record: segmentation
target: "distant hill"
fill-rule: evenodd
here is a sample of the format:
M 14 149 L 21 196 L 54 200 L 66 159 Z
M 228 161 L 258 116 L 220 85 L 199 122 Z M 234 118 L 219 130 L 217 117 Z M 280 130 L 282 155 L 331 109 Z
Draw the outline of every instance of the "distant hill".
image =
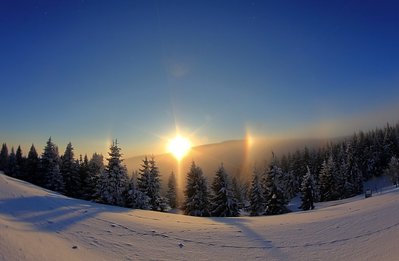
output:
M 197 165 L 201 167 L 204 173 L 208 177 L 212 177 L 220 164 L 222 163 L 228 172 L 233 175 L 238 176 L 245 180 L 249 178 L 255 165 L 263 166 L 265 162 L 270 160 L 274 151 L 276 157 L 286 153 L 304 149 L 305 145 L 309 148 L 318 148 L 325 145 L 330 141 L 342 140 L 344 138 L 336 138 L 331 140 L 323 139 L 257 139 L 253 141 L 241 140 L 235 140 L 218 143 L 203 145 L 192 148 L 189 154 L 182 160 L 181 167 L 182 173 L 186 173 L 188 170 L 192 161 L 195 161 Z M 153 155 L 154 156 L 164 180 L 168 177 L 171 171 L 177 172 L 177 164 L 175 158 L 170 154 Z M 134 170 L 139 170 L 144 155 L 139 156 L 128 158 L 124 161 L 127 166 L 130 174 Z

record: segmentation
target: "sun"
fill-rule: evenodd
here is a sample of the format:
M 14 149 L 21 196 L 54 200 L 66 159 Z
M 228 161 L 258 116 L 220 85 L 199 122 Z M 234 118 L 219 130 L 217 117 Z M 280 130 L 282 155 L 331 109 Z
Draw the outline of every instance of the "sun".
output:
M 187 153 L 190 149 L 191 148 L 191 144 L 189 140 L 187 138 L 180 136 L 176 136 L 175 138 L 169 141 L 168 146 L 168 152 L 169 152 L 174 155 L 175 158 L 180 161 Z

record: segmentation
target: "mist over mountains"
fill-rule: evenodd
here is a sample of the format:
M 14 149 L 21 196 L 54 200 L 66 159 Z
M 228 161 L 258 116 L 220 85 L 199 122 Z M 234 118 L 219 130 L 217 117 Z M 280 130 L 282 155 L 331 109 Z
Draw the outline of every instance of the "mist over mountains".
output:
M 187 155 L 181 160 L 181 173 L 186 174 L 193 160 L 202 169 L 206 177 L 213 177 L 219 165 L 223 164 L 225 168 L 231 176 L 236 176 L 243 180 L 248 180 L 251 176 L 253 168 L 257 166 L 261 167 L 272 158 L 272 153 L 279 157 L 290 152 L 292 153 L 298 150 L 303 150 L 306 146 L 310 149 L 317 149 L 325 145 L 330 142 L 336 142 L 345 138 L 341 138 L 325 139 L 274 139 L 256 138 L 249 140 L 236 140 L 226 141 L 219 143 L 210 144 L 193 147 Z M 154 156 L 163 179 L 165 181 L 172 171 L 178 172 L 178 165 L 176 159 L 169 153 Z M 138 170 L 145 155 L 138 156 L 127 158 L 124 161 L 130 173 L 135 170 Z M 146 155 L 150 157 L 153 155 Z

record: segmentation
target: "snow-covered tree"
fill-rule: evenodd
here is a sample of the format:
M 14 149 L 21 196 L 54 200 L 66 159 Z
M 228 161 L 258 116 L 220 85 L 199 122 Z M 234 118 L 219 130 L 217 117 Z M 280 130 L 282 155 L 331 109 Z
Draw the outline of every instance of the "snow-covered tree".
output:
M 126 167 L 122 163 L 122 157 L 121 150 L 118 146 L 117 140 L 114 140 L 110 148 L 109 157 L 107 159 L 108 163 L 105 169 L 100 178 L 99 183 L 97 194 L 99 195 L 101 202 L 114 205 L 123 206 L 125 205 L 125 200 L 124 194 L 127 188 L 128 179 Z
M 52 165 L 50 170 L 47 175 L 47 183 L 46 187 L 51 190 L 56 191 L 62 193 L 64 193 L 64 185 L 61 172 L 60 173 L 60 169 L 59 164 L 55 164 L 53 165 Z
M 9 159 L 8 149 L 6 143 L 3 143 L 2 146 L 0 153 L 0 171 L 3 171 L 5 173 L 7 172 Z
M 146 195 L 148 196 L 150 205 L 152 210 L 159 210 L 164 211 L 166 207 L 166 200 L 160 196 L 160 182 L 159 171 L 154 158 L 149 159 L 145 157 L 139 171 L 138 184 L 138 189 Z
M 283 182 L 282 184 L 285 198 L 287 199 L 291 199 L 295 196 L 298 185 L 294 175 L 292 171 L 287 171 L 289 172 L 283 172 L 282 181 Z
M 277 165 L 275 160 L 273 160 L 269 167 L 269 170 L 265 173 L 264 184 L 264 192 L 263 190 L 266 207 L 265 214 L 270 215 L 280 214 L 288 212 L 288 210 L 286 206 L 288 202 L 284 195 L 284 192 L 281 186 L 280 180 L 282 179 L 283 173 L 281 169 Z
M 250 206 L 250 212 L 251 216 L 256 216 L 261 215 L 264 213 L 265 207 L 264 202 L 263 191 L 262 186 L 260 180 L 260 176 L 257 170 L 255 169 L 253 173 L 253 176 L 250 190 L 249 194 Z
M 346 153 L 347 147 L 346 143 L 342 143 L 336 147 L 335 158 L 333 167 L 332 171 L 333 183 L 334 187 L 332 193 L 334 199 L 341 199 L 347 197 L 351 195 L 353 189 L 353 185 L 350 181 L 350 165 L 347 159 Z
M 363 175 L 361 171 L 356 162 L 355 162 L 351 170 L 351 175 L 353 183 L 354 193 L 354 195 L 358 194 L 363 192 Z
M 78 168 L 79 178 L 81 185 L 79 192 L 79 198 L 88 199 L 90 198 L 90 194 L 86 190 L 89 185 L 87 182 L 90 181 L 89 174 L 90 176 L 89 161 L 86 153 L 85 156 L 82 158 L 81 154 L 80 157 L 78 164 Z
M 167 199 L 161 196 L 160 193 L 161 183 L 159 170 L 156 164 L 154 157 L 153 156 L 150 160 L 150 169 L 151 179 L 150 186 L 148 191 L 150 192 L 150 203 L 152 207 L 152 210 L 162 211 L 166 210 L 168 206 L 167 201 Z
M 129 181 L 128 187 L 126 195 L 126 206 L 131 208 L 138 209 L 149 209 L 151 208 L 150 203 L 149 204 L 150 199 L 146 194 L 136 188 L 135 180 L 134 176 L 132 176 Z
M 177 199 L 177 185 L 176 178 L 174 172 L 172 172 L 169 177 L 168 182 L 168 190 L 166 195 L 169 205 L 172 209 L 177 208 L 178 204 Z
M 345 148 L 344 155 L 342 155 L 341 164 L 339 167 L 340 169 L 341 177 L 343 180 L 343 190 L 340 196 L 345 198 L 353 196 L 358 194 L 363 191 L 363 176 L 357 164 L 355 157 L 355 153 L 354 148 L 352 142 L 347 141 L 345 144 Z
M 103 155 L 95 153 L 92 156 L 92 157 L 88 163 L 88 170 L 86 178 L 82 181 L 82 194 L 83 198 L 88 200 L 95 199 L 96 189 L 99 183 L 99 179 L 103 172 L 104 172 L 104 168 Z
M 231 187 L 234 198 L 237 200 L 238 207 L 241 208 L 243 207 L 244 203 L 244 196 L 243 189 L 241 185 L 241 184 L 237 178 L 238 177 L 234 177 L 232 178 Z
M 301 209 L 305 210 L 314 209 L 314 191 L 315 185 L 313 176 L 310 171 L 309 167 L 307 167 L 307 172 L 303 179 L 301 186 L 301 197 L 302 203 L 300 207 Z
M 75 197 L 75 198 L 79 196 L 81 187 L 81 183 L 79 173 L 79 166 L 78 166 L 74 157 L 73 147 L 71 143 L 69 142 L 62 157 L 61 164 L 61 168 L 60 168 L 63 178 L 65 185 L 65 194 L 68 196 Z
M 227 174 L 222 164 L 217 171 L 213 182 L 211 188 L 212 188 L 211 207 L 210 211 L 212 216 L 229 217 L 234 216 L 232 217 L 238 216 L 239 212 L 237 201 L 233 194 L 231 187 L 231 183 Z
M 334 191 L 335 187 L 334 176 L 334 161 L 332 156 L 331 154 L 326 162 L 326 160 L 323 162 L 321 170 L 319 176 L 320 187 L 321 201 L 325 201 L 337 199 L 335 197 L 336 191 Z
M 63 177 L 60 171 L 60 161 L 58 152 L 58 148 L 56 146 L 52 141 L 50 137 L 45 146 L 41 159 L 41 168 L 43 175 L 45 179 L 44 186 L 48 189 L 53 190 L 59 192 L 64 192 L 64 182 Z
M 388 175 L 388 176 L 394 185 L 397 187 L 399 186 L 399 159 L 394 156 L 392 156 L 390 161 L 388 167 L 385 171 L 386 175 Z
M 151 180 L 151 177 L 150 164 L 148 159 L 146 155 L 142 161 L 141 167 L 139 170 L 137 180 L 137 184 L 138 190 L 139 190 L 148 196 L 149 192 L 148 192 Z
M 187 175 L 187 181 L 186 188 L 184 192 L 185 196 L 185 200 L 183 205 L 183 209 L 186 215 L 199 216 L 209 216 L 209 201 L 207 183 L 201 168 L 195 165 L 195 162 L 192 162 L 191 167 Z

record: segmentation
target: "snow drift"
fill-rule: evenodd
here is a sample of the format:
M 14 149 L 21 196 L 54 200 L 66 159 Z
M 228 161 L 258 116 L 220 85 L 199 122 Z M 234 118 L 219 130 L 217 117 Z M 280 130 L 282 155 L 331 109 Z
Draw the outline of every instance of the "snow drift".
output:
M 58 194 L 0 174 L 0 260 L 243 260 L 342 260 L 397 260 L 399 255 L 398 241 L 399 229 L 399 190 L 395 189 L 374 196 L 370 198 L 357 197 L 324 207 L 318 204 L 314 211 L 293 213 L 277 216 L 222 218 L 200 218 L 167 213 L 119 208 L 68 198 Z

